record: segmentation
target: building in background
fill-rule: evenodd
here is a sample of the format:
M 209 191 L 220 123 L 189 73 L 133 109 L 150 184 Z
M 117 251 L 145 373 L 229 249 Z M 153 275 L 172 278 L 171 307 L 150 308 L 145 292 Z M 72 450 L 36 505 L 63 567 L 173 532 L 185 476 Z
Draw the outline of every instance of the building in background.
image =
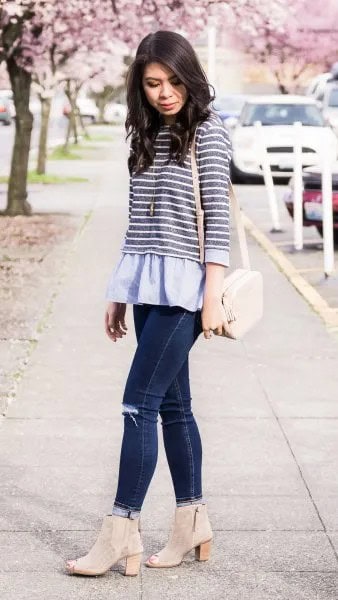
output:
M 223 96 L 229 94 L 250 94 L 279 93 L 276 83 L 271 75 L 263 65 L 253 63 L 253 61 L 238 49 L 234 48 L 232 42 L 224 31 L 216 31 L 216 38 L 215 67 L 215 82 L 211 82 L 215 87 L 218 95 Z M 208 37 L 206 32 L 198 40 L 194 45 L 196 51 L 206 72 L 208 73 Z

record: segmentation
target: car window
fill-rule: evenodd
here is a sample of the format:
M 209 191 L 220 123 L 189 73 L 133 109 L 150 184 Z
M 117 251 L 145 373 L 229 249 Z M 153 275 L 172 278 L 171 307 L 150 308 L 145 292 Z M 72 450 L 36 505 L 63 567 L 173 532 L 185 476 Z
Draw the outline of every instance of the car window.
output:
M 308 104 L 295 104 L 261 103 L 257 104 L 249 103 L 244 106 L 240 121 L 243 126 L 252 126 L 255 121 L 261 121 L 262 124 L 267 126 L 272 125 L 291 125 L 298 120 L 304 125 L 309 126 L 324 126 L 324 120 L 319 109 L 316 105 Z
M 328 99 L 328 106 L 333 107 L 338 107 L 338 88 L 334 88 L 330 91 Z

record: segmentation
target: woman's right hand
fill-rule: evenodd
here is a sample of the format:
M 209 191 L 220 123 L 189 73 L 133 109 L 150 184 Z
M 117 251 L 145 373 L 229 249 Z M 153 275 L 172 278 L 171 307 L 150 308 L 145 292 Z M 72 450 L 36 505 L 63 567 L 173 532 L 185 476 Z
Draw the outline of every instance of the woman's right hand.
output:
M 116 342 L 118 338 L 122 338 L 127 332 L 127 327 L 125 323 L 126 303 L 122 303 L 114 302 L 109 301 L 106 309 L 105 318 L 105 330 L 109 338 L 115 342 Z

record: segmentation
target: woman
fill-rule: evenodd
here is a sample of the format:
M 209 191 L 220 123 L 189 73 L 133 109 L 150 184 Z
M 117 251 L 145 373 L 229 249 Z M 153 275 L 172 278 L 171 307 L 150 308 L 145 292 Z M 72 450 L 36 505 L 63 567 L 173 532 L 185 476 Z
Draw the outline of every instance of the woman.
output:
M 225 269 L 229 263 L 229 204 L 228 197 L 230 145 L 227 133 L 219 119 L 209 108 L 212 98 L 206 78 L 193 49 L 185 38 L 173 32 L 159 31 L 144 37 L 129 72 L 127 87 L 128 113 L 126 127 L 131 138 L 129 216 L 129 224 L 119 261 L 114 270 L 107 289 L 108 304 L 105 317 L 106 334 L 115 342 L 127 333 L 125 320 L 126 304 L 132 303 L 136 335 L 138 344 L 125 387 L 123 402 L 124 426 L 117 492 L 111 515 L 106 516 L 96 543 L 85 557 L 67 562 L 67 572 L 88 575 L 102 574 L 120 559 L 126 558 L 126 575 L 135 575 L 139 572 L 142 550 L 139 528 L 141 508 L 157 462 L 157 417 L 161 416 L 164 444 L 176 498 L 176 509 L 172 531 L 166 547 L 146 561 L 148 567 L 170 567 L 180 564 L 185 554 L 194 548 L 198 560 L 209 559 L 212 533 L 202 492 L 201 475 L 202 449 L 198 428 L 191 409 L 188 354 L 201 332 L 209 340 L 212 333 L 221 334 L 224 323 L 220 297 Z M 193 182 L 191 168 L 191 143 L 195 146 L 205 224 L 205 258 L 200 261 Z

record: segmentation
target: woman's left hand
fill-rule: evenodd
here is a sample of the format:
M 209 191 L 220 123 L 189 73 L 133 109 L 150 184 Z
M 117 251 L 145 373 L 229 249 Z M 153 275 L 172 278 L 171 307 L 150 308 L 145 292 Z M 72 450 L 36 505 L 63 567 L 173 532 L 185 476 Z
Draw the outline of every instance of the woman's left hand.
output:
M 216 298 L 204 298 L 203 306 L 201 315 L 202 321 L 202 326 L 205 338 L 210 340 L 211 336 L 211 330 L 217 335 L 223 335 L 223 330 L 226 326 L 224 319 L 224 314 L 221 301 L 218 297 Z

